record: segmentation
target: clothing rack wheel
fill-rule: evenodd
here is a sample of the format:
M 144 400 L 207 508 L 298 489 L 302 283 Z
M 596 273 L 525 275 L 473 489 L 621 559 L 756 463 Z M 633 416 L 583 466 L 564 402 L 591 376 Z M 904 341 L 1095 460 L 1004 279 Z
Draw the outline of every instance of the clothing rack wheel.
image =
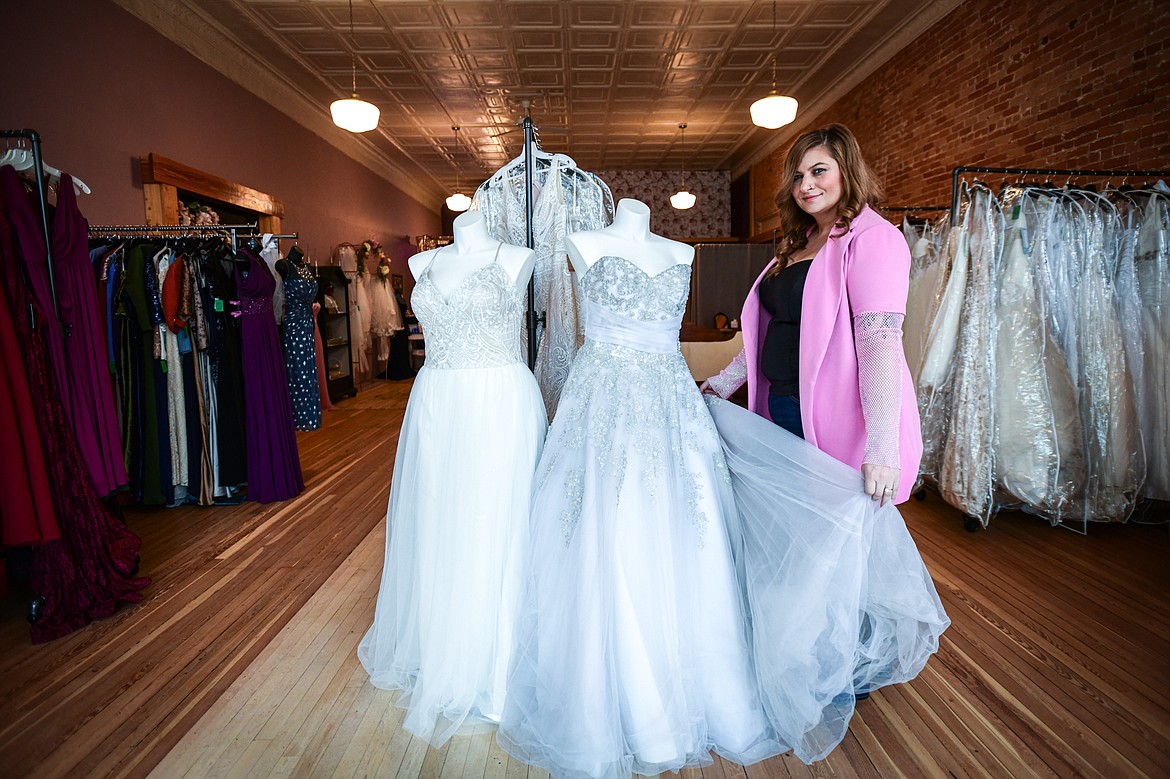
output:
M 34 624 L 39 621 L 43 614 L 46 602 L 46 598 L 42 595 L 36 595 L 29 598 L 26 616 L 29 623 Z

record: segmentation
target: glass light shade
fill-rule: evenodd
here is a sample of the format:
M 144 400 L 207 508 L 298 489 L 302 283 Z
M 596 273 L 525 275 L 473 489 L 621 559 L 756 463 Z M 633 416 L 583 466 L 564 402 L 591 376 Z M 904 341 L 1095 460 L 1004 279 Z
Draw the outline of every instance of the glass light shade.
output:
M 373 129 L 377 126 L 380 114 L 379 109 L 371 103 L 358 99 L 356 96 L 335 101 L 329 106 L 334 124 L 341 128 L 356 133 L 365 132 Z
M 750 107 L 750 112 L 753 123 L 758 126 L 769 129 L 777 129 L 792 122 L 796 118 L 798 103 L 794 98 L 773 93 L 754 102 Z
M 467 210 L 470 206 L 472 202 L 471 198 L 460 192 L 447 197 L 445 201 L 448 209 L 454 212 L 462 212 Z
M 680 189 L 680 191 L 670 197 L 671 204 L 675 209 L 682 210 L 686 210 L 692 208 L 696 202 L 696 195 L 684 189 Z

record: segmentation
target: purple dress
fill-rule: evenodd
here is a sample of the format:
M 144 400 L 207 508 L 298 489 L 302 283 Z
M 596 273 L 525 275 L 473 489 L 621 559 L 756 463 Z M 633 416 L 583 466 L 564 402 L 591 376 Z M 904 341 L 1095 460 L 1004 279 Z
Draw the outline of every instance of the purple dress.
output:
M 42 293 L 47 292 L 47 275 L 40 274 L 44 269 L 44 241 L 37 239 L 41 229 L 20 184 L 9 167 L 0 167 L 0 275 L 7 281 L 0 285 L 0 293 L 8 296 L 14 324 L 20 344 L 54 508 L 62 537 L 35 546 L 31 589 L 46 599 L 42 615 L 31 627 L 33 643 L 51 640 L 113 613 L 119 603 L 136 603 L 150 580 L 134 573 L 141 541 L 100 497 L 91 483 L 69 419 L 57 379 L 52 344 L 61 345 L 52 310 L 41 307 Z M 46 289 L 37 289 L 42 281 Z
M 104 323 L 99 313 L 98 287 L 89 254 L 87 223 L 78 208 L 71 177 L 62 173 L 52 228 L 52 239 L 61 322 L 67 335 L 63 340 L 65 362 L 68 367 L 67 402 L 81 454 L 99 495 L 108 495 L 127 483 L 119 424 L 115 410 L 113 388 L 106 350 Z
M 243 248 L 239 254 L 247 260 L 247 273 L 242 272 L 240 263 L 236 267 L 237 290 L 241 319 L 241 348 L 243 360 L 245 436 L 247 457 L 248 498 L 263 503 L 288 499 L 297 495 L 304 487 L 300 465 L 283 352 L 273 314 L 272 300 L 276 282 L 267 266 Z
M 127 482 L 108 366 L 105 354 L 103 325 L 97 314 L 97 284 L 89 260 L 86 223 L 77 208 L 71 177 L 63 173 L 52 225 L 55 281 L 60 327 L 55 322 L 53 292 L 50 286 L 46 250 L 38 219 L 15 172 L 9 167 L 0 168 L 0 186 L 9 205 L 8 212 L 27 270 L 32 293 L 51 325 L 45 335 L 53 371 L 86 468 L 99 495 L 106 496 Z

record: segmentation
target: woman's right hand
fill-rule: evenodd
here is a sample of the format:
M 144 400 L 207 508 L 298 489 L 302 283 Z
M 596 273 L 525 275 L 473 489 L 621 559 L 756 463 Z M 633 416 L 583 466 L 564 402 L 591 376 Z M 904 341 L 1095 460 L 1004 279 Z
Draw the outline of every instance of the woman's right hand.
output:
M 711 395 L 718 397 L 718 394 L 710 387 L 709 380 L 705 380 L 699 385 L 699 389 L 702 394 L 706 394 Z

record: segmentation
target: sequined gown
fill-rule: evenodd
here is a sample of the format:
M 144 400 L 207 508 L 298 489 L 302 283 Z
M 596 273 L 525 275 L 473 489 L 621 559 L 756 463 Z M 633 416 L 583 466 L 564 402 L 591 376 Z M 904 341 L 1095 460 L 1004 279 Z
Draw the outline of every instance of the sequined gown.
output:
M 507 707 L 498 737 L 506 750 L 559 776 L 627 776 L 632 770 L 649 775 L 699 762 L 714 745 L 726 756 L 746 763 L 777 752 L 755 691 L 745 604 L 740 596 L 724 517 L 735 512 L 729 478 L 712 423 L 678 348 L 678 332 L 690 283 L 690 266 L 679 264 L 651 278 L 627 259 L 606 256 L 591 265 L 581 281 L 587 334 L 565 386 L 540 465 L 533 497 L 533 570 L 525 595 Z
M 425 269 L 413 291 L 412 306 L 426 336 L 426 361 L 414 380 L 399 437 L 388 506 L 385 562 L 373 623 L 360 643 L 358 655 L 374 686 L 403 692 L 398 704 L 407 709 L 402 726 L 435 745 L 441 744 L 463 724 L 496 723 L 503 707 L 514 620 L 529 533 L 529 502 L 533 474 L 544 440 L 547 419 L 538 385 L 523 361 L 521 330 L 524 302 L 500 264 L 493 262 L 470 275 L 444 300 Z
M 295 426 L 299 430 L 309 431 L 318 429 L 322 422 L 321 396 L 318 379 L 315 349 L 313 301 L 317 293 L 317 281 L 306 264 L 288 260 L 288 274 L 284 281 L 285 309 L 282 332 L 285 364 Z
M 626 777 L 712 763 L 710 751 L 744 765 L 793 749 L 805 762 L 823 758 L 844 737 L 856 692 L 910 678 L 922 668 L 947 621 L 921 560 L 893 504 L 878 511 L 861 490 L 855 471 L 762 418 L 714 398 L 709 412 L 679 350 L 678 335 L 690 284 L 690 266 L 677 265 L 651 277 L 627 259 L 607 255 L 591 265 L 581 280 L 586 339 L 577 354 L 536 472 L 532 506 L 532 543 L 499 742 L 508 753 L 560 777 Z

